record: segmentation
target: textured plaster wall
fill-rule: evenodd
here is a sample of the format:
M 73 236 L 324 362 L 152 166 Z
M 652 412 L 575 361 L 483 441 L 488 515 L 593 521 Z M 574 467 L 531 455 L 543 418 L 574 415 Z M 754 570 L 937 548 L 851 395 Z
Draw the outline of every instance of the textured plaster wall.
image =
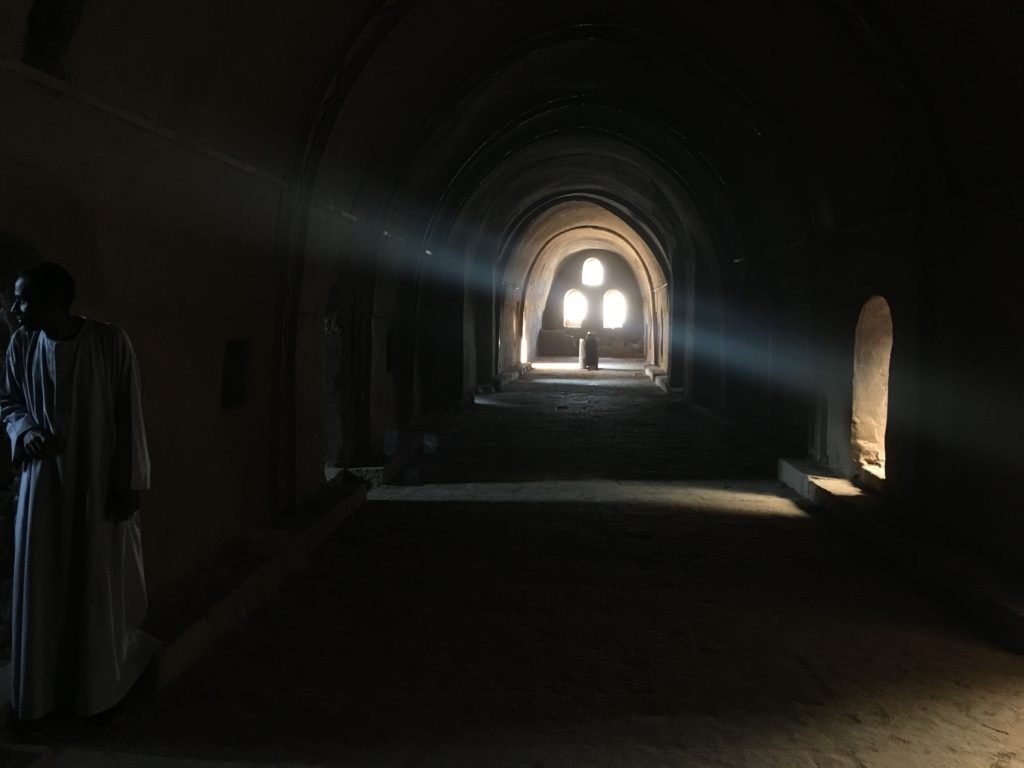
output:
M 0 227 L 30 241 L 48 258 L 66 264 L 79 279 L 79 312 L 123 325 L 132 337 L 141 364 L 146 417 L 154 470 L 152 491 L 144 498 L 143 525 L 149 581 L 155 589 L 200 564 L 246 527 L 267 522 L 268 413 L 271 382 L 271 261 L 275 218 L 281 190 L 278 185 L 172 141 L 11 68 L 0 68 L 0 99 L 6 115 L 0 133 Z M 220 407 L 220 377 L 224 343 L 229 339 L 248 339 L 253 344 L 246 404 L 226 411 Z

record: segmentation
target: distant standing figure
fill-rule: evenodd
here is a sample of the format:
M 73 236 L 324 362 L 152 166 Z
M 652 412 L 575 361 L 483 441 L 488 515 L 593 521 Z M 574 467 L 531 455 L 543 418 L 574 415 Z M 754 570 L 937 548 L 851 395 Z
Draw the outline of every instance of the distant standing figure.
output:
M 584 341 L 584 348 L 585 352 L 584 367 L 588 370 L 596 370 L 599 366 L 599 345 L 598 338 L 590 332 L 587 332 Z
M 83 715 L 99 714 L 119 703 L 151 661 L 159 643 L 139 630 L 147 608 L 138 513 L 140 491 L 148 488 L 150 467 L 142 414 L 137 363 L 130 341 L 120 328 L 70 314 L 76 287 L 70 274 L 57 264 L 43 263 L 23 271 L 16 281 L 11 311 L 21 326 L 12 336 L 0 385 L 0 415 L 10 436 L 15 464 L 22 468 L 15 528 L 15 557 L 13 581 L 12 703 L 18 720 L 31 721 L 59 711 Z

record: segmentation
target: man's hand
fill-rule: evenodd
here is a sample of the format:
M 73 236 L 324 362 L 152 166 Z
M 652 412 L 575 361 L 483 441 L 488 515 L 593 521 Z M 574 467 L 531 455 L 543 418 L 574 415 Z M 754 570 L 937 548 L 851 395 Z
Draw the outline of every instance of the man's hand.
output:
M 108 504 L 108 508 L 111 516 L 115 521 L 122 522 L 126 520 L 140 508 L 140 495 L 138 491 L 122 489 L 116 490 L 111 490 Z
M 26 457 L 32 460 L 36 460 L 58 455 L 58 445 L 55 436 L 47 431 L 36 429 L 25 433 L 22 438 L 22 449 Z

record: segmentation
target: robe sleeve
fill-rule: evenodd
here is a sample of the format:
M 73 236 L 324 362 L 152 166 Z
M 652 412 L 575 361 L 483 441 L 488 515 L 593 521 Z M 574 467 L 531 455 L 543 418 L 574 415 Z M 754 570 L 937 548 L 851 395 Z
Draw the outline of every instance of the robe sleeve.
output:
M 18 331 L 12 337 L 6 353 L 0 385 L 0 418 L 4 422 L 11 444 L 12 460 L 16 463 L 21 461 L 21 439 L 24 434 L 32 430 L 40 428 L 29 412 L 25 390 L 25 383 L 21 375 L 24 369 L 22 358 L 24 353 L 22 342 L 24 338 L 23 332 Z
M 117 431 L 116 475 L 114 480 L 115 487 L 124 490 L 147 490 L 150 486 L 150 462 L 141 402 L 141 387 L 137 360 L 128 335 L 120 331 L 117 377 L 115 388 Z

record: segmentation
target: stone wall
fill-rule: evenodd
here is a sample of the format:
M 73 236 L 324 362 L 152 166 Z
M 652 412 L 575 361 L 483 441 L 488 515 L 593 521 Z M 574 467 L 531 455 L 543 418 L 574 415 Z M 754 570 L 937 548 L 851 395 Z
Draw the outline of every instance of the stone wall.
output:
M 5 121 L 0 157 L 0 228 L 32 243 L 44 258 L 62 262 L 79 282 L 78 312 L 122 325 L 132 338 L 141 368 L 145 414 L 153 464 L 153 488 L 143 499 L 143 529 L 149 581 L 157 589 L 210 557 L 242 529 L 268 521 L 267 483 L 261 479 L 268 470 L 272 307 L 271 276 L 276 217 L 282 185 L 213 152 L 177 139 L 142 117 L 23 66 L 6 62 L 0 69 L 0 100 L 17 120 Z M 221 409 L 221 368 L 227 340 L 246 339 L 252 347 L 246 402 L 229 410 Z

